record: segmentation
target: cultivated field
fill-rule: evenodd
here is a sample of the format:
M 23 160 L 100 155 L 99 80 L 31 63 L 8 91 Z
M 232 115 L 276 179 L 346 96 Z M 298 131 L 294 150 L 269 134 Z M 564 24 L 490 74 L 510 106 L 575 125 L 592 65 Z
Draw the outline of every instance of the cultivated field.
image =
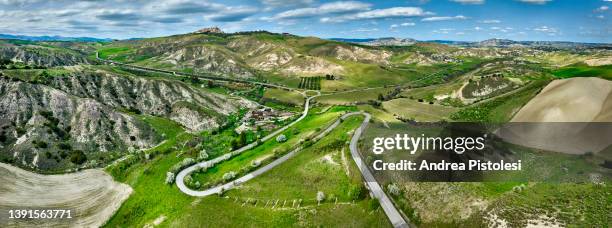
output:
M 127 185 L 115 182 L 111 176 L 101 170 L 95 169 L 86 170 L 81 172 L 61 175 L 42 175 L 23 170 L 0 162 L 0 206 L 0 210 L 3 214 L 0 218 L 0 226 L 17 227 L 33 227 L 43 225 L 47 227 L 99 227 L 105 223 L 128 197 L 133 190 Z M 20 220 L 8 220 L 7 216 L 10 209 L 71 209 L 73 219 L 55 220 L 42 219 Z
M 457 109 L 451 107 L 432 104 L 423 103 L 413 100 L 406 98 L 400 98 L 389 101 L 383 103 L 382 107 L 388 112 L 399 116 L 406 119 L 413 119 L 417 121 L 424 121 L 428 122 L 441 120 L 448 119 L 449 115 Z
M 511 122 L 554 122 L 527 125 L 511 124 L 501 134 L 505 139 L 517 144 L 546 150 L 576 154 L 583 154 L 589 152 L 598 152 L 609 146 L 612 135 L 612 125 L 606 122 L 612 122 L 612 82 L 598 78 L 574 78 L 554 81 L 544 88 L 542 92 L 524 106 L 514 117 Z

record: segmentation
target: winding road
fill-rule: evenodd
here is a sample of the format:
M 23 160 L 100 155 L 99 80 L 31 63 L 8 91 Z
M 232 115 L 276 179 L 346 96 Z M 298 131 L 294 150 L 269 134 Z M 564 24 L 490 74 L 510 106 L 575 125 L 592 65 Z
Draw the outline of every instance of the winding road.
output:
M 409 227 L 408 222 L 405 220 L 374 177 L 363 160 L 358 150 L 358 141 L 370 121 L 371 117 L 370 113 L 360 112 L 347 113 L 342 116 L 312 140 L 318 141 L 338 126 L 345 119 L 354 115 L 364 115 L 365 119 L 357 130 L 356 129 L 350 143 L 350 149 L 351 155 L 363 177 L 366 185 L 374 198 L 378 199 L 383 210 L 387 216 L 393 227 Z M 258 169 L 235 180 L 225 184 L 200 191 L 193 190 L 187 187 L 184 182 L 185 177 L 196 170 L 203 167 L 208 168 L 255 147 L 259 144 L 254 142 L 222 156 L 210 160 L 197 163 L 183 170 L 178 173 L 175 180 L 178 188 L 187 195 L 201 197 L 212 195 L 231 189 L 260 175 L 270 170 L 291 158 L 304 148 L 299 147 L 285 155 Z M 96 58 L 104 62 L 147 71 L 163 73 L 186 76 L 192 76 L 212 80 L 246 83 L 282 89 L 291 91 L 295 91 L 295 89 L 279 85 L 253 81 L 209 76 L 205 76 L 176 72 L 162 70 L 136 66 L 99 58 L 97 51 Z M 318 95 L 307 97 L 304 106 L 304 110 L 302 114 L 299 118 L 287 125 L 262 138 L 261 143 L 269 140 L 302 120 L 307 116 L 309 109 L 311 100 L 321 95 L 320 91 L 314 91 Z M 299 92 L 305 97 L 307 91 Z M 344 91 L 337 93 L 355 92 L 353 91 Z
M 386 194 L 383 189 L 374 177 L 368 168 L 367 164 L 363 160 L 358 150 L 358 141 L 371 119 L 371 115 L 364 112 L 351 112 L 343 115 L 331 125 L 313 139 L 314 141 L 318 141 L 338 126 L 345 119 L 354 115 L 364 115 L 365 118 L 359 128 L 355 132 L 351 140 L 350 147 L 351 155 L 363 177 L 368 188 L 371 192 L 373 197 L 379 200 L 380 204 L 393 227 L 409 227 L 406 221 Z M 258 169 L 231 182 L 201 191 L 192 190 L 184 184 L 184 178 L 192 172 L 201 167 L 209 167 L 206 161 L 190 167 L 180 172 L 177 176 L 176 183 L 180 190 L 189 195 L 201 197 L 216 194 L 231 189 L 260 175 L 276 167 L 294 156 L 304 148 L 298 147 L 289 153 Z M 315 97 L 311 97 L 307 100 L 306 107 L 307 107 L 310 100 Z M 302 117 L 306 116 L 308 110 L 306 108 Z M 293 124 L 300 120 L 300 118 L 292 123 Z M 278 130 L 281 131 L 287 129 L 285 128 Z M 249 149 L 254 146 L 248 145 Z M 278 131 L 273 134 L 278 134 Z
M 243 147 L 222 156 L 195 164 L 179 172 L 176 177 L 176 184 L 181 191 L 192 196 L 206 196 L 219 193 L 224 190 L 230 189 L 233 185 L 233 181 L 224 185 L 211 188 L 201 191 L 196 191 L 189 188 L 184 184 L 184 178 L 197 169 L 204 167 L 208 168 L 239 154 L 245 151 L 253 148 L 259 144 L 256 141 Z M 271 139 L 285 130 L 302 120 L 307 116 L 309 109 L 311 100 L 319 95 L 307 97 L 304 106 L 304 110 L 302 114 L 299 118 L 287 125 L 277 130 L 262 138 L 261 143 Z M 246 177 L 267 167 L 272 164 L 276 164 L 278 160 L 283 160 L 283 156 L 268 165 L 261 168 L 243 177 Z M 238 181 L 243 178 L 240 178 L 234 182 Z M 278 164 L 282 163 L 284 160 L 278 163 Z M 293 151 L 288 154 L 288 155 L 293 153 Z

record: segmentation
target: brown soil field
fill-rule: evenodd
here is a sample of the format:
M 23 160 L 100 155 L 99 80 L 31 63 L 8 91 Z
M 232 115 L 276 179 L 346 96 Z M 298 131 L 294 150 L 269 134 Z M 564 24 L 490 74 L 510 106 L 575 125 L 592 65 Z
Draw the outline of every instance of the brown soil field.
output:
M 598 78 L 573 78 L 553 81 L 519 111 L 510 122 L 498 135 L 513 143 L 540 149 L 575 154 L 583 154 L 587 152 L 597 153 L 612 144 L 612 81 Z
M 99 169 L 86 170 L 75 173 L 56 175 L 43 175 L 27 171 L 4 163 L 0 163 L 0 213 L 0 227 L 98 227 L 104 224 L 120 206 L 122 202 L 128 198 L 132 191 L 131 187 L 114 181 L 111 176 Z M 8 214 L 11 209 L 71 209 L 72 219 L 9 219 Z

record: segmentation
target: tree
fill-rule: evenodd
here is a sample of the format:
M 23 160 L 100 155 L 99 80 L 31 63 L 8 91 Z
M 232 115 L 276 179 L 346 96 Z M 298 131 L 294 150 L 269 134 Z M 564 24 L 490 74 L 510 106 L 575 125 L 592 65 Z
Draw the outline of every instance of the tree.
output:
M 75 164 L 77 165 L 81 165 L 82 164 L 86 161 L 87 161 L 87 158 L 84 152 L 80 150 L 75 150 L 71 152 L 70 157 L 70 161 Z
M 197 76 L 193 75 L 191 75 L 190 78 L 192 83 L 199 83 L 200 81 L 200 80 Z
M 198 159 L 200 160 L 204 160 L 208 158 L 210 156 L 206 153 L 208 152 L 204 149 L 202 149 L 199 153 Z
M 318 203 L 319 204 L 325 200 L 325 195 L 322 191 L 318 191 L 317 194 L 316 199 Z
M 280 143 L 287 141 L 287 137 L 283 134 L 280 135 L 276 137 L 276 141 Z
M 384 101 L 384 97 L 380 92 L 378 95 L 378 100 L 383 101 Z
M 175 179 L 175 174 L 172 172 L 167 172 L 165 183 L 168 184 L 173 184 L 173 183 Z
M 392 195 L 399 196 L 401 191 L 399 187 L 398 188 L 397 184 L 393 183 L 387 186 L 388 190 Z
M 261 165 L 261 162 L 258 160 L 254 160 L 256 161 L 252 161 L 251 166 L 255 168 Z
M 236 177 L 236 172 L 232 171 L 231 171 L 227 173 L 226 172 L 223 176 L 223 179 L 226 181 L 228 181 Z
M 247 139 L 246 132 L 244 131 L 242 131 L 239 136 L 239 145 L 242 146 L 246 145 L 247 143 Z

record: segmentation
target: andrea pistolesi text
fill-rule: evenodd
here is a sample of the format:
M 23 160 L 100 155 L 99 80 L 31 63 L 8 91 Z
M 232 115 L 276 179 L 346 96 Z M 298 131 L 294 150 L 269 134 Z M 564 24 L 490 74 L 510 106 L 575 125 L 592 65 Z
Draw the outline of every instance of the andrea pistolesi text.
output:
M 514 162 L 506 162 L 502 160 L 498 162 L 475 160 L 470 160 L 466 162 L 449 162 L 445 161 L 431 162 L 425 160 L 418 162 L 403 160 L 393 163 L 388 163 L 381 160 L 375 160 L 372 165 L 374 170 L 381 171 L 421 171 L 425 170 L 427 171 L 431 170 L 436 171 L 462 171 L 466 170 L 475 171 L 516 171 L 521 170 L 521 160 Z
M 476 137 L 427 137 L 423 134 L 417 137 L 413 137 L 407 134 L 396 134 L 396 137 L 380 137 L 374 138 L 372 150 L 373 154 L 381 154 L 387 150 L 394 150 L 407 151 L 411 154 L 415 154 L 418 151 L 441 150 L 453 152 L 460 155 L 468 151 L 477 151 L 485 149 L 485 141 L 487 135 Z M 512 171 L 521 170 L 521 160 L 509 162 L 503 160 L 495 162 L 473 159 L 462 162 L 436 161 L 436 162 L 424 160 L 419 162 L 404 160 L 393 163 L 385 162 L 381 160 L 375 160 L 372 164 L 374 170 L 401 170 L 405 171 L 428 170 L 442 170 L 455 171 L 466 170 L 489 171 Z

